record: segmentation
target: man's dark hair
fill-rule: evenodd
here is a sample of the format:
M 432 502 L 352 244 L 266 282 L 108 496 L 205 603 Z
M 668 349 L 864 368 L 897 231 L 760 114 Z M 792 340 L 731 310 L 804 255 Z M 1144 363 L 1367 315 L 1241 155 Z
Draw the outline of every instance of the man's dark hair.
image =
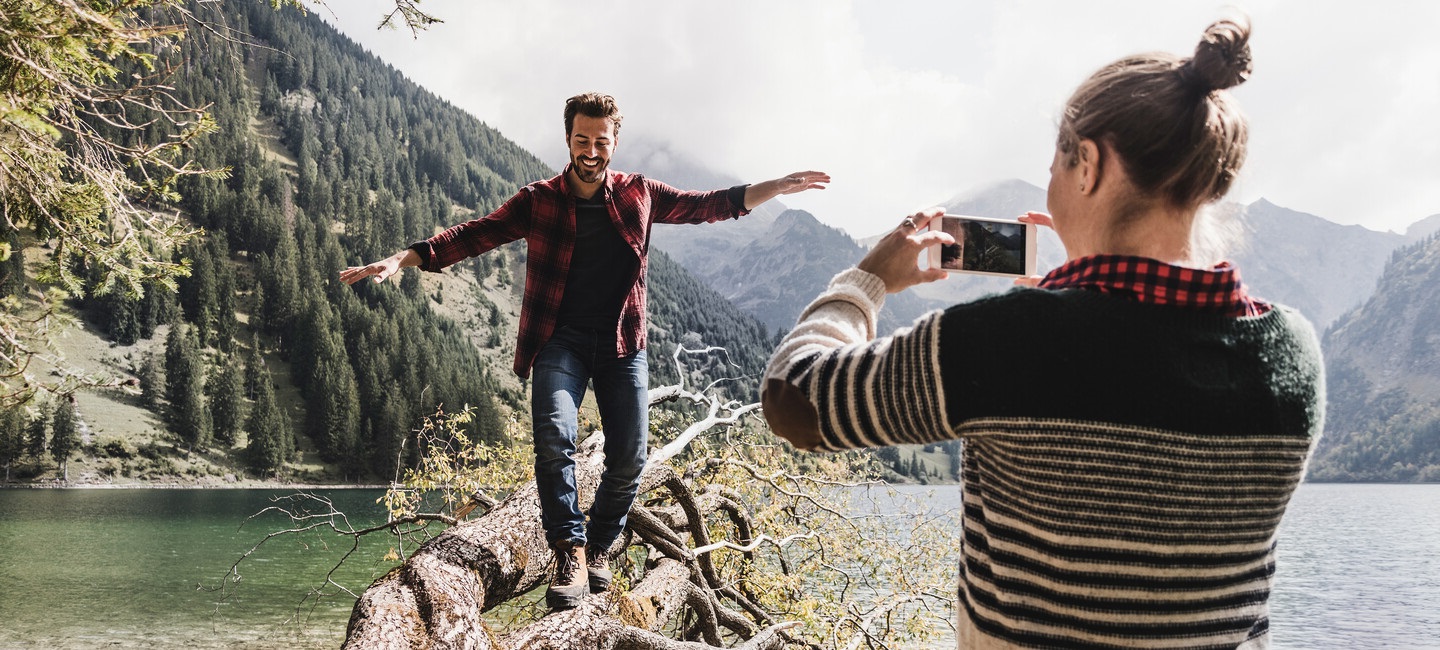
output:
M 567 138 L 572 134 L 575 115 L 580 114 L 594 118 L 607 118 L 612 122 L 615 134 L 618 135 L 623 117 L 614 98 L 607 94 L 592 92 L 586 92 L 567 99 L 564 111 L 564 118 Z

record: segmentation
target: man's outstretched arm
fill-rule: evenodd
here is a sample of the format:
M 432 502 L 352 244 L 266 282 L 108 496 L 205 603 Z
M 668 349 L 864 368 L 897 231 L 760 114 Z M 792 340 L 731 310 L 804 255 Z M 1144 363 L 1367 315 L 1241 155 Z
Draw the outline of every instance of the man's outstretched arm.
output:
M 745 210 L 751 210 L 779 195 L 796 193 L 812 189 L 825 189 L 826 184 L 830 183 L 830 178 L 828 174 L 816 171 L 806 171 L 793 173 L 783 177 L 750 185 L 745 189 L 744 204 Z
M 415 250 L 407 248 L 385 259 L 364 266 L 347 268 L 340 273 L 339 279 L 346 284 L 352 284 L 365 277 L 373 277 L 375 282 L 382 282 L 403 268 L 419 266 L 422 260 Z
M 351 284 L 370 276 L 374 282 L 382 282 L 405 267 L 418 267 L 428 271 L 438 271 L 462 259 L 482 254 L 498 246 L 523 237 L 529 218 L 531 206 L 530 191 L 522 190 L 494 211 L 484 217 L 458 224 L 431 238 L 417 242 L 387 258 L 367 265 L 347 268 L 341 271 L 338 279 L 347 284 Z

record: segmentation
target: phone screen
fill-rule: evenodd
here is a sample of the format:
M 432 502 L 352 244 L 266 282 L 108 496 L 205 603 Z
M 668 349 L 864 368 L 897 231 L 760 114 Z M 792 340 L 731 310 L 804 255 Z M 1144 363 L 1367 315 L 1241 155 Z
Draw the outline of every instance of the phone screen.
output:
M 940 246 L 940 267 L 946 270 L 969 271 L 1015 275 L 1024 275 L 1026 271 L 1027 229 L 1024 224 L 1015 222 L 975 220 L 943 215 L 941 219 L 941 229 L 955 238 L 956 244 Z

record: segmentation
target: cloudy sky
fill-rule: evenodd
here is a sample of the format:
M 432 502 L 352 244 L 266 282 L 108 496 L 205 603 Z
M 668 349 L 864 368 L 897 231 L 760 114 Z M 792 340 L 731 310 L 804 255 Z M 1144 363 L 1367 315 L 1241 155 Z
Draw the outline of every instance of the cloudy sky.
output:
M 654 138 L 720 172 L 752 182 L 810 168 L 826 171 L 835 179 L 829 190 L 786 198 L 786 202 L 856 236 L 875 235 L 912 209 L 934 204 L 987 182 L 1015 177 L 1045 187 L 1058 110 L 1075 86 L 1098 67 L 1125 54 L 1155 50 L 1189 53 L 1203 30 L 1226 6 L 1208 0 L 1089 0 L 733 0 L 725 3 L 664 0 L 617 0 L 601 3 L 564 0 L 426 0 L 421 7 L 446 21 L 413 39 L 408 31 L 378 31 L 374 28 L 393 0 L 331 0 L 318 14 L 420 84 L 461 107 L 548 161 L 564 157 L 562 102 L 575 93 L 596 89 L 616 96 L 627 118 L 613 166 L 625 170 L 625 136 Z M 1252 16 L 1255 75 L 1235 92 L 1252 120 L 1251 153 L 1241 182 L 1229 198 L 1246 202 L 1261 198 L 1340 223 L 1397 231 L 1440 210 L 1440 3 L 1382 0 L 1363 3 L 1257 0 L 1237 4 Z

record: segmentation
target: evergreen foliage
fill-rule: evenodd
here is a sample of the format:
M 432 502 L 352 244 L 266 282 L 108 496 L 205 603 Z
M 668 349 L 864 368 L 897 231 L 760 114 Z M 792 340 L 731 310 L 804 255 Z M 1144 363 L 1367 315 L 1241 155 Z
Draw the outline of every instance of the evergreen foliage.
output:
M 214 438 L 228 449 L 238 441 L 238 435 L 244 423 L 244 383 L 241 370 L 236 363 L 223 363 L 212 369 L 213 374 L 206 384 L 212 416 Z
M 219 318 L 215 267 L 210 251 L 210 246 L 199 240 L 192 240 L 186 250 L 186 256 L 189 260 L 190 276 L 179 281 L 179 302 L 187 322 L 193 324 L 198 334 L 198 338 L 202 345 L 210 345 Z
M 209 407 L 206 403 L 204 387 L 206 372 L 195 328 L 177 327 L 172 329 L 166 343 L 166 393 L 169 406 L 168 415 L 169 426 L 190 449 L 202 449 L 209 443 L 212 433 L 212 421 Z
M 64 477 L 68 482 L 68 460 L 71 454 L 78 449 L 80 442 L 77 424 L 77 415 L 73 397 L 67 396 L 61 398 L 54 412 L 50 450 L 52 457 L 57 463 Z
M 269 381 L 268 374 L 264 366 L 264 362 L 261 356 L 260 341 L 258 335 L 252 335 L 251 343 L 245 354 L 244 395 L 247 399 L 254 400 L 258 398 L 258 392 L 262 382 Z
M 24 260 L 24 256 L 18 252 L 22 250 L 19 234 L 4 222 L 0 220 L 0 250 L 12 251 L 9 255 L 0 256 L 0 298 L 12 298 L 20 296 L 25 289 L 26 283 Z
M 52 412 L 46 405 L 41 405 L 28 424 L 26 432 L 26 446 L 27 455 L 37 459 L 43 456 L 47 446 L 49 429 Z
M 165 378 L 161 364 L 157 359 L 155 354 L 151 352 L 143 356 L 137 373 L 139 381 L 140 397 L 142 405 L 153 411 L 159 411 L 167 393 Z
M 759 378 L 773 348 L 765 326 L 740 310 L 718 293 L 687 272 L 663 252 L 652 248 L 649 255 L 649 286 L 648 309 L 650 318 L 649 353 L 651 383 L 661 385 L 673 383 L 678 379 L 671 355 L 678 344 L 691 348 L 713 345 L 726 347 L 726 359 L 718 359 L 709 367 L 694 364 L 693 371 L 715 377 L 732 377 L 736 379 L 718 388 L 733 398 L 749 402 L 759 401 Z
M 5 468 L 5 482 L 9 483 L 13 464 L 24 456 L 26 451 L 25 428 L 25 421 L 22 410 L 17 408 L 0 408 L 0 462 Z
M 248 438 L 246 453 L 248 464 L 252 469 L 266 476 L 278 476 L 294 450 L 293 435 L 289 418 L 277 405 L 269 372 L 262 367 L 257 372 L 260 380 L 257 384 L 255 401 L 245 428 Z
M 193 176 L 178 182 L 184 215 L 207 232 L 165 261 L 191 270 L 174 291 L 152 290 L 85 300 L 90 316 L 118 343 L 128 345 L 152 335 L 157 324 L 183 321 L 192 335 L 168 340 L 163 394 L 154 372 L 142 372 L 142 400 L 157 408 L 164 393 L 168 426 L 190 446 L 205 446 L 213 428 L 222 441 L 233 435 L 241 402 L 228 402 L 230 373 L 213 365 L 202 351 L 213 347 L 227 366 L 237 338 L 264 333 L 291 366 L 288 374 L 307 402 L 303 425 L 324 460 L 337 464 L 347 476 L 393 475 L 403 435 L 437 404 L 476 406 L 471 433 L 487 441 L 501 438 L 503 428 L 496 397 L 513 406 L 524 402 L 518 393 L 502 390 L 462 330 L 432 312 L 417 287 L 342 287 L 334 278 L 340 268 L 393 250 L 454 222 L 455 207 L 494 208 L 523 184 L 550 174 L 543 164 L 484 125 L 409 82 L 315 18 L 258 2 L 177 4 L 200 20 L 248 35 L 264 47 L 244 46 L 209 30 L 193 30 L 156 60 L 183 71 L 172 78 L 176 101 L 207 105 L 215 134 L 188 142 L 187 152 L 199 167 L 229 169 L 229 177 Z M 257 136 L 250 124 L 254 118 L 277 125 L 283 134 L 278 147 Z M 225 385 L 208 389 L 219 421 L 212 423 L 202 388 L 207 373 Z M 181 19 L 162 3 L 141 18 L 156 23 Z M 259 401 L 256 376 L 245 376 L 243 394 Z M 246 100 L 252 86 L 261 92 L 260 113 Z M 268 455 L 267 470 L 289 459 L 287 452 Z M 96 286 L 105 279 L 99 269 L 89 269 Z M 248 313 L 251 331 L 240 321 Z
M 183 270 L 168 259 L 168 248 L 188 237 L 188 230 L 170 211 L 157 209 L 174 198 L 177 179 L 206 172 L 184 161 L 183 149 L 214 126 L 202 111 L 170 92 L 162 59 L 173 50 L 184 29 L 176 22 L 151 22 L 140 12 L 153 5 L 172 6 L 175 0 L 132 0 L 117 3 L 74 0 L 8 0 L 0 5 L 0 118 L 6 135 L 0 139 L 0 198 L 7 230 L 0 237 L 0 258 L 10 269 L 19 264 L 16 231 L 34 235 L 26 246 L 49 244 L 36 277 L 48 287 L 42 309 L 52 309 L 66 297 L 117 292 L 139 297 L 148 283 L 170 284 Z M 9 345 L 0 368 L 0 399 L 9 404 L 25 403 L 43 388 L 67 395 L 76 385 L 100 381 L 84 374 L 62 373 L 59 379 L 30 380 L 21 370 L 49 345 L 54 318 L 34 318 L 15 297 L 14 272 L 6 274 L 6 295 L 0 308 L 0 332 Z M 134 336 L 128 319 L 121 319 L 120 337 Z M 87 270 L 96 273 L 87 289 Z

